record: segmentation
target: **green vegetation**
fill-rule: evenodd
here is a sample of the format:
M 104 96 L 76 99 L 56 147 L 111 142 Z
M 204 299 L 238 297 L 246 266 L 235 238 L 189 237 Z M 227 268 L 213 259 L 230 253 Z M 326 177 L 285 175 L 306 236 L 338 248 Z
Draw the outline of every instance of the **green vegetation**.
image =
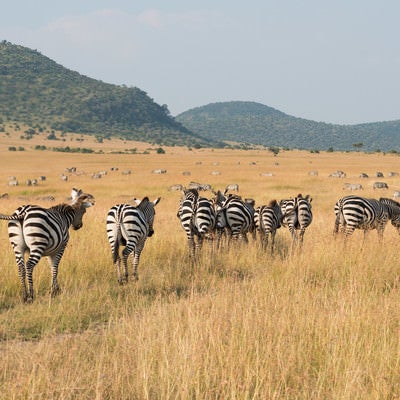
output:
M 25 124 L 31 127 L 25 134 L 27 138 L 32 136 L 37 130 L 42 131 L 46 128 L 58 131 L 94 134 L 98 139 L 117 136 L 129 139 L 166 145 L 201 146 L 199 147 L 214 145 L 214 140 L 205 139 L 191 132 L 170 116 L 167 106 L 157 104 L 143 91 L 135 87 L 117 86 L 92 79 L 65 68 L 34 50 L 2 41 L 0 45 L 0 92 L 2 101 L 0 103 L 0 123 L 11 122 Z M 53 132 L 49 138 L 56 140 L 56 136 Z
M 370 123 L 355 125 L 338 125 L 319 122 L 294 117 L 267 106 L 253 102 L 234 101 L 228 102 L 215 103 L 189 110 L 175 117 L 180 122 L 189 129 L 204 137 L 237 142 L 249 142 L 257 145 L 295 148 L 309 150 L 323 150 L 331 148 L 337 150 L 356 150 L 375 151 L 379 148 L 383 151 L 400 150 L 400 120 L 385 122 Z

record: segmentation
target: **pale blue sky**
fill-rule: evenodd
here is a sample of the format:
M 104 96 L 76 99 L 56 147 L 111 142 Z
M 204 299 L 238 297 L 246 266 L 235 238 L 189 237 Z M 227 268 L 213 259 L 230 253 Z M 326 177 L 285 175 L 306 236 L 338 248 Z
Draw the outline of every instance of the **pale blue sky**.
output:
M 1 1 L 0 39 L 35 49 L 62 65 L 87 76 L 110 83 L 139 87 L 159 104 L 167 104 L 172 115 L 213 102 L 240 100 L 260 102 L 293 116 L 332 123 L 349 124 L 400 119 L 400 0 L 372 0 L 251 0 L 247 1 L 133 0 L 71 0 L 64 2 L 53 0 Z

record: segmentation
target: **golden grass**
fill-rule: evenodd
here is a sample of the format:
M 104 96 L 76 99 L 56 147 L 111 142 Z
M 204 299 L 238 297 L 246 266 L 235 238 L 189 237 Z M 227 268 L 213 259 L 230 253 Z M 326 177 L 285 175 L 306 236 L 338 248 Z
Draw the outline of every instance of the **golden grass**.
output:
M 395 399 L 400 392 L 400 336 L 398 235 L 391 226 L 387 227 L 383 244 L 378 245 L 376 232 L 371 232 L 362 248 L 362 232 L 356 232 L 345 250 L 340 240 L 333 241 L 333 206 L 337 199 L 347 193 L 342 190 L 343 180 L 327 178 L 337 168 L 348 173 L 347 182 L 360 182 L 365 186 L 364 196 L 391 195 L 400 185 L 399 177 L 385 178 L 391 191 L 375 193 L 372 188 L 373 178 L 361 182 L 357 174 L 398 171 L 398 156 L 385 154 L 282 152 L 275 158 L 269 151 L 190 150 L 181 148 L 166 148 L 167 154 L 116 155 L 108 153 L 120 145 L 119 141 L 103 144 L 104 154 L 70 154 L 34 151 L 24 142 L 25 152 L 8 152 L 10 138 L 0 138 L 0 193 L 9 192 L 9 199 L 0 199 L 0 212 L 9 213 L 25 202 L 51 205 L 36 199 L 47 194 L 55 195 L 57 202 L 63 202 L 74 185 L 95 195 L 96 205 L 87 211 L 81 231 L 71 231 L 71 239 L 60 265 L 59 278 L 62 294 L 53 300 L 49 297 L 50 278 L 45 259 L 34 270 L 35 300 L 30 306 L 21 303 L 14 257 L 7 238 L 6 221 L 0 224 L 3 264 L 0 280 L 0 399 L 363 399 Z M 253 197 L 258 204 L 300 193 L 313 196 L 314 222 L 306 232 L 303 252 L 289 256 L 290 236 L 287 230 L 278 230 L 275 257 L 263 253 L 258 242 L 212 255 L 205 249 L 200 262 L 193 266 L 188 263 L 186 238 L 176 217 L 180 193 L 167 190 L 171 184 L 187 183 L 191 180 L 208 183 L 221 190 L 229 183 L 238 183 L 243 197 Z M 105 214 L 113 204 L 144 196 L 163 198 L 156 208 L 155 235 L 147 241 L 139 267 L 139 281 L 118 286 L 105 231 Z M 34 188 L 25 186 L 24 180 L 46 174 L 47 180 Z M 67 183 L 61 181 L 59 175 L 74 165 L 83 175 L 71 175 Z M 10 174 L 20 178 L 21 186 L 7 187 L 7 178 Z M 101 180 L 95 180 L 89 175 L 100 170 L 109 171 Z M 150 172 L 156 168 L 167 168 L 167 174 L 158 176 Z M 319 177 L 308 177 L 309 170 L 318 170 Z M 132 169 L 132 175 L 122 176 L 123 169 Z M 260 177 L 262 172 L 273 172 L 273 177 Z M 191 170 L 191 177 L 181 175 L 186 170 Z M 212 176 L 211 171 L 221 171 L 221 176 Z M 112 166 L 120 167 L 118 172 L 110 172 Z M 82 142 L 77 147 L 93 147 Z

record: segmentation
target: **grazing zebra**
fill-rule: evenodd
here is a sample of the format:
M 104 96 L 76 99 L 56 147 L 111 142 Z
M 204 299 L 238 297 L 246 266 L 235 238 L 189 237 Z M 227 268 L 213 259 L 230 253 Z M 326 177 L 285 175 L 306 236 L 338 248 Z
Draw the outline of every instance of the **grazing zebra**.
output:
M 69 239 L 69 229 L 70 225 L 76 230 L 82 227 L 82 220 L 87 208 L 95 204 L 94 196 L 73 188 L 71 204 L 60 204 L 47 209 L 33 205 L 25 205 L 20 207 L 10 216 L 0 214 L 0 219 L 9 220 L 8 229 L 9 239 L 15 254 L 22 290 L 22 297 L 24 302 L 32 302 L 34 297 L 33 280 L 33 269 L 42 256 L 47 256 L 50 263 L 52 278 L 51 293 L 52 297 L 59 293 L 60 289 L 57 281 L 58 267 Z M 29 258 L 25 264 L 25 255 L 29 251 Z M 27 290 L 26 279 L 28 284 Z
M 155 206 L 160 202 L 160 197 L 151 202 L 148 197 L 144 197 L 141 201 L 135 199 L 136 206 L 129 204 L 118 204 L 113 206 L 108 212 L 106 222 L 107 236 L 111 247 L 113 263 L 116 267 L 118 276 L 118 282 L 121 284 L 128 281 L 128 258 L 133 253 L 133 279 L 138 280 L 137 268 L 140 260 L 140 256 L 145 244 L 147 237 L 151 237 L 154 233 L 153 226 L 155 214 Z M 122 252 L 122 261 L 125 275 L 121 276 L 120 265 L 121 257 L 119 251 L 119 246 L 125 246 Z
M 313 217 L 311 206 L 312 199 L 308 194 L 304 197 L 299 193 L 296 198 L 281 200 L 279 204 L 282 212 L 282 225 L 288 227 L 292 237 L 292 249 L 293 251 L 298 241 L 296 230 L 300 230 L 299 237 L 299 245 L 302 246 L 306 228 L 311 224 Z
M 400 203 L 396 201 L 389 198 L 380 198 L 379 201 L 387 207 L 388 214 L 388 218 L 391 220 L 391 224 L 396 228 L 399 234 L 400 234 Z
M 226 199 L 224 195 L 216 202 L 223 202 L 218 206 L 217 213 L 218 247 L 219 245 L 223 230 L 227 230 L 229 237 L 229 242 L 231 239 L 236 240 L 241 239 L 247 243 L 248 242 L 247 233 L 249 232 L 255 235 L 254 215 L 255 211 L 254 206 L 254 200 L 250 199 L 243 201 L 241 197 L 237 195 L 229 195 Z
M 269 235 L 271 235 L 271 254 L 273 254 L 274 248 L 276 231 L 281 227 L 281 223 L 282 217 L 281 209 L 279 205 L 276 200 L 272 200 L 268 205 L 263 205 L 256 208 L 254 216 L 254 221 L 256 229 L 259 232 L 262 246 L 265 251 L 267 249 L 268 243 Z
M 395 227 L 400 214 L 400 204 L 390 199 L 385 199 L 381 198 L 380 200 L 372 199 L 356 196 L 345 196 L 337 201 L 334 207 L 334 211 L 336 216 L 334 228 L 334 235 L 340 231 L 344 233 L 345 239 L 353 233 L 355 229 L 360 229 L 364 230 L 364 240 L 368 230 L 376 229 L 380 239 L 382 239 L 384 230 L 389 219 L 391 219 Z

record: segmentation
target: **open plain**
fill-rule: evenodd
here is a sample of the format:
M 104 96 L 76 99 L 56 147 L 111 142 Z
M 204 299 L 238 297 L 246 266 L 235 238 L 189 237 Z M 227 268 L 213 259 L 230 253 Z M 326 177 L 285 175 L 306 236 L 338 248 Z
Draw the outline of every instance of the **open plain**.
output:
M 400 171 L 398 154 L 280 151 L 276 156 L 269 150 L 240 150 L 165 148 L 161 155 L 155 145 L 117 140 L 98 143 L 88 136 L 78 142 L 68 135 L 65 143 L 49 141 L 40 136 L 28 141 L 0 133 L 0 196 L 0 213 L 11 214 L 19 205 L 32 203 L 48 207 L 66 200 L 74 186 L 95 196 L 96 205 L 87 210 L 81 230 L 73 231 L 59 269 L 60 295 L 52 299 L 49 294 L 50 273 L 45 259 L 41 260 L 34 271 L 35 299 L 31 305 L 21 302 L 18 276 L 13 252 L 8 240 L 6 221 L 0 221 L 0 242 L 2 258 L 0 281 L 0 399 L 394 399 L 400 396 L 400 275 L 399 255 L 400 236 L 390 224 L 386 227 L 383 244 L 378 242 L 376 232 L 370 232 L 362 245 L 363 232 L 356 231 L 345 248 L 340 238 L 333 240 L 334 203 L 349 192 L 343 189 L 344 183 L 361 183 L 365 190 L 354 193 L 367 197 L 392 197 L 394 191 L 400 189 L 400 177 L 388 173 Z M 198 264 L 189 264 L 186 237 L 176 216 L 181 193 L 168 189 L 175 184 L 188 185 L 190 181 L 211 184 L 216 191 L 237 182 L 240 196 L 254 198 L 257 205 L 303 193 L 311 195 L 314 219 L 306 232 L 302 251 L 290 254 L 291 239 L 287 227 L 278 230 L 274 257 L 254 241 L 212 253 L 205 247 Z M 161 196 L 154 223 L 155 234 L 147 240 L 139 267 L 139 281 L 119 286 L 105 230 L 106 213 L 112 205 L 145 196 L 154 199 Z M 86 154 L 33 149 L 37 144 L 92 148 L 96 153 Z M 382 180 L 388 183 L 389 190 L 373 190 L 373 182 Z M 26 180 L 47 177 L 35 186 L 26 186 Z M 7 186 L 10 175 L 18 178 L 19 186 Z M 328 177 L 337 170 L 345 171 L 346 178 Z M 24 146 L 24 151 L 9 151 L 10 146 Z M 153 174 L 154 169 L 166 169 L 166 174 Z M 384 178 L 374 178 L 377 171 L 384 173 Z M 363 171 L 369 178 L 358 178 Z

